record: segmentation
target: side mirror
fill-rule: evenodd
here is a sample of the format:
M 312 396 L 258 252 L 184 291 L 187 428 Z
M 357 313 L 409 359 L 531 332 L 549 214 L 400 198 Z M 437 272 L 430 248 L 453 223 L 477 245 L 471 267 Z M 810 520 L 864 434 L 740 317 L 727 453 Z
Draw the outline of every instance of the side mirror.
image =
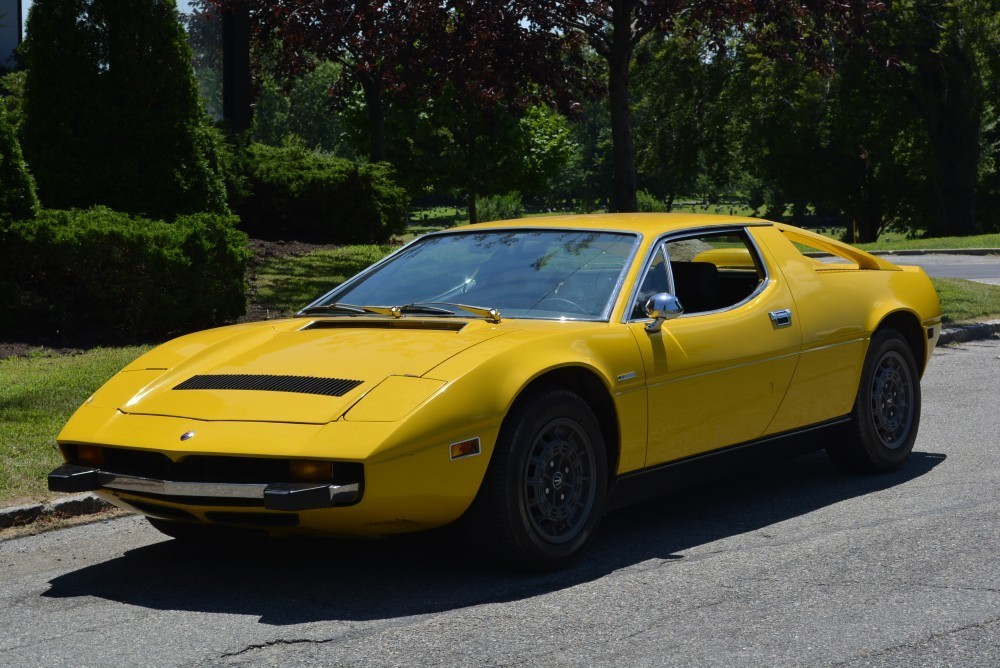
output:
M 667 320 L 673 319 L 683 314 L 684 310 L 678 298 L 670 293 L 662 292 L 654 294 L 649 298 L 644 306 L 645 313 L 648 317 L 653 318 L 653 322 L 646 325 L 647 332 L 656 332 L 660 331 L 662 324 Z

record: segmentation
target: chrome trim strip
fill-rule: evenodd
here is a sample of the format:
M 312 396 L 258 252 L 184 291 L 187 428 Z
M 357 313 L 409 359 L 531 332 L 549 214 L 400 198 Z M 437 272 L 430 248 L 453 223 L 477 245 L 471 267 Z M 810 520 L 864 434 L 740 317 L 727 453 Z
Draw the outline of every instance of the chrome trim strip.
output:
M 255 483 L 187 482 L 163 480 L 104 471 L 97 468 L 66 464 L 49 474 L 50 489 L 57 491 L 88 491 L 103 490 L 160 499 L 173 502 L 198 504 L 200 500 L 232 501 L 234 505 L 244 505 L 249 500 L 255 506 L 277 510 L 304 510 L 351 504 L 359 499 L 360 487 L 359 483 L 337 484 L 319 482 Z
M 110 473 L 101 471 L 101 488 L 109 490 L 165 497 L 193 497 L 259 500 L 263 503 L 265 483 L 250 484 L 218 483 L 177 482 Z

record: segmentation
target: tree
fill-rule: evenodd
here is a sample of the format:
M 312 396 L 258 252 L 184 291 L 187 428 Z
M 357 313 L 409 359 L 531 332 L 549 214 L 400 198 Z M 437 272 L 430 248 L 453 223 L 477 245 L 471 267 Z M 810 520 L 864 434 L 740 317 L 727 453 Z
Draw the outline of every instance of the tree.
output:
M 226 210 L 224 185 L 219 174 L 216 132 L 207 124 L 191 69 L 191 55 L 174 0 L 37 0 L 30 10 L 24 52 L 28 73 L 25 88 L 22 146 L 37 180 L 41 200 L 48 207 L 69 208 L 102 204 L 126 212 L 166 219 L 185 213 Z
M 630 69 L 636 47 L 646 35 L 655 30 L 667 31 L 689 25 L 702 26 L 721 40 L 727 31 L 737 31 L 779 44 L 787 43 L 792 36 L 797 49 L 820 61 L 827 50 L 827 37 L 833 33 L 860 32 L 863 28 L 867 13 L 883 4 L 872 0 L 721 0 L 535 0 L 524 4 L 529 20 L 543 29 L 577 32 L 585 36 L 590 46 L 608 63 L 608 94 L 612 132 L 614 175 L 612 206 L 619 211 L 637 211 L 635 162 L 630 114 Z
M 665 200 L 669 211 L 677 194 L 696 194 L 700 188 L 713 195 L 731 189 L 733 178 L 734 154 L 728 144 L 726 130 L 729 120 L 737 111 L 727 89 L 734 63 L 732 50 L 712 50 L 704 36 L 678 34 L 666 37 L 654 34 L 647 37 L 639 47 L 633 74 L 638 94 L 632 109 L 636 133 L 636 159 L 639 185 Z
M 414 60 L 423 66 L 423 85 L 410 87 L 411 99 L 416 98 L 431 130 L 416 134 L 428 140 L 428 147 L 421 152 L 424 160 L 436 165 L 437 184 L 464 193 L 471 222 L 476 222 L 476 197 L 514 191 L 530 192 L 542 189 L 572 152 L 569 133 L 562 120 L 546 104 L 570 109 L 574 95 L 582 86 L 580 75 L 587 70 L 582 62 L 571 60 L 575 44 L 566 37 L 526 28 L 516 3 L 452 0 L 443 21 L 424 26 L 424 38 L 436 44 Z
M 401 53 L 414 48 L 414 26 L 424 25 L 428 14 L 437 15 L 442 11 L 440 3 L 417 0 L 358 0 L 339 2 L 320 0 L 208 0 L 210 5 L 222 11 L 233 11 L 237 6 L 248 5 L 251 19 L 252 40 L 259 52 L 273 54 L 273 63 L 280 78 L 290 81 L 325 61 L 337 63 L 342 67 L 341 90 L 349 90 L 357 84 L 364 92 L 369 125 L 369 157 L 372 162 L 386 160 L 385 121 L 385 93 L 403 86 L 399 68 L 404 62 Z
M 932 158 L 929 185 L 934 190 L 934 214 L 927 231 L 929 236 L 977 234 L 983 230 L 976 210 L 977 192 L 983 155 L 983 119 L 989 108 L 987 92 L 1000 71 L 997 54 L 1000 49 L 1000 2 L 993 0 L 970 2 L 959 0 L 905 0 L 894 4 L 893 20 L 901 74 L 907 77 L 911 103 L 921 112 L 929 138 Z

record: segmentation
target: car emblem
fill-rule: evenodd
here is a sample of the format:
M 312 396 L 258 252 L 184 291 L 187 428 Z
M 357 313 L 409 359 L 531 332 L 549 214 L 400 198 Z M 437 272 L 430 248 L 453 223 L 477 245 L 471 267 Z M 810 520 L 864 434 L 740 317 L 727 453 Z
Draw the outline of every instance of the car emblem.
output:
M 195 432 L 193 431 L 188 431 L 180 436 L 180 440 L 182 441 L 186 441 L 190 439 L 195 436 Z

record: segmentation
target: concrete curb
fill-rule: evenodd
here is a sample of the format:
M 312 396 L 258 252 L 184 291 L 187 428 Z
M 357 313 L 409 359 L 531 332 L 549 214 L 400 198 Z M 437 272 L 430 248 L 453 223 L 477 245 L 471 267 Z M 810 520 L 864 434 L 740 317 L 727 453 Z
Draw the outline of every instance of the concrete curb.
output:
M 45 504 L 31 504 L 8 508 L 0 508 L 0 529 L 30 524 L 40 519 L 47 518 L 62 518 L 93 514 L 112 507 L 108 502 L 90 493 L 83 493 L 59 498 Z
M 984 322 L 965 325 L 958 325 L 944 328 L 939 338 L 938 345 L 946 345 L 954 343 L 962 343 L 977 340 L 987 339 L 1000 334 L 1000 320 L 993 320 Z

